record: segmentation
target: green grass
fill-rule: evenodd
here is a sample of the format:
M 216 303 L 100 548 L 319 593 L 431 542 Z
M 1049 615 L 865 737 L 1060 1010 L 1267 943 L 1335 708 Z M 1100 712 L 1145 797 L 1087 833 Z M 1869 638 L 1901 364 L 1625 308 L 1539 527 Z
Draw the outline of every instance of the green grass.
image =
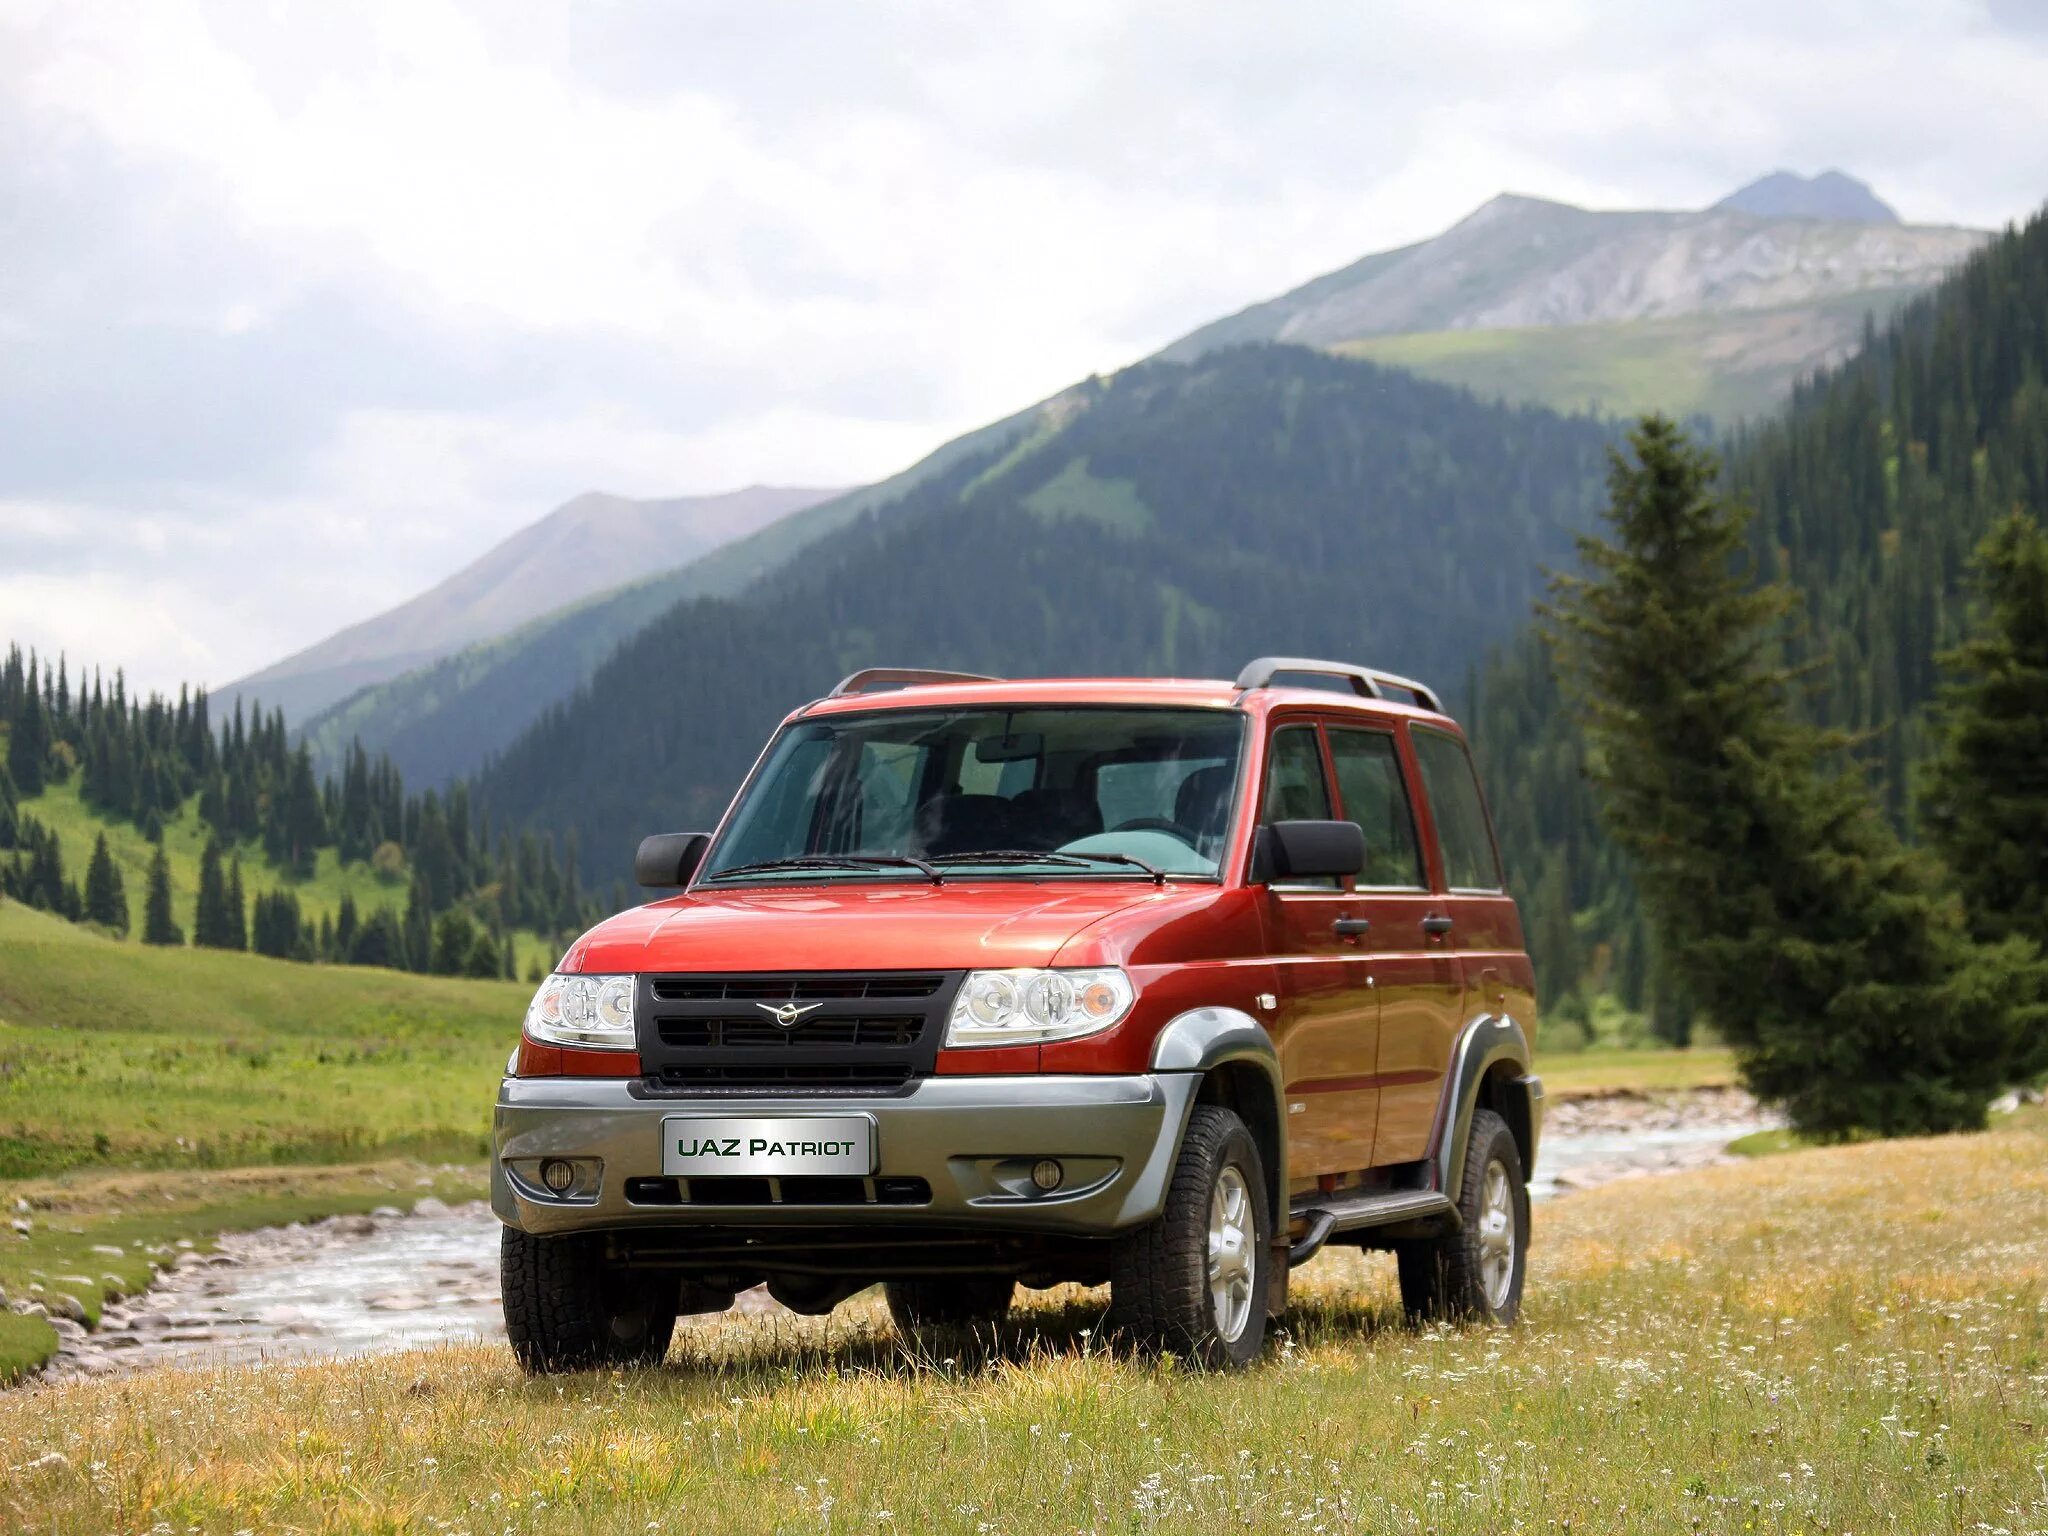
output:
M 1696 1047 L 1684 1050 L 1664 1048 L 1595 1048 L 1569 1053 L 1546 1054 L 1540 1049 L 1540 1036 L 1535 1066 L 1551 1098 L 1581 1097 L 1624 1092 L 1670 1092 L 1732 1085 L 1739 1080 L 1732 1053 L 1720 1047 Z
M 1044 518 L 1082 517 L 1127 534 L 1143 533 L 1155 523 L 1151 509 L 1142 500 L 1133 481 L 1122 477 L 1104 479 L 1093 474 L 1086 456 L 1069 461 L 1057 474 L 1023 498 L 1025 508 Z
M 493 1084 L 515 1040 L 529 991 L 524 984 L 421 977 L 378 969 L 301 964 L 217 951 L 162 950 L 110 939 L 10 902 L 0 908 L 0 1176 L 21 1177 L 76 1167 L 203 1167 L 346 1160 L 392 1155 L 474 1159 L 484 1155 Z
M 1568 412 L 1586 410 L 1625 418 L 1656 409 L 1679 417 L 1701 413 L 1723 423 L 1759 416 L 1784 398 L 1795 379 L 1825 353 L 1854 345 L 1866 312 L 1888 315 L 1903 295 L 1877 291 L 1791 308 L 1590 325 L 1513 329 L 1441 331 L 1358 338 L 1330 349 L 1471 389 L 1482 397 L 1530 401 Z
M 47 1299 L 62 1294 L 74 1295 L 95 1325 L 106 1302 L 147 1289 L 157 1265 L 174 1260 L 181 1243 L 204 1253 L 221 1233 L 391 1205 L 406 1207 L 426 1193 L 451 1201 L 481 1197 L 485 1187 L 480 1172 L 392 1162 L 371 1165 L 201 1173 L 88 1173 L 59 1179 L 1 1182 L 11 1221 L 20 1201 L 28 1205 L 29 1234 L 0 1236 L 0 1287 L 10 1298 Z M 0 1310 L 0 1384 L 42 1363 L 56 1348 L 56 1332 L 41 1318 Z
M 459 1347 L 293 1369 L 158 1372 L 138 1383 L 88 1381 L 0 1399 L 0 1520 L 40 1530 L 676 1532 L 1630 1532 L 1805 1533 L 2040 1532 L 2048 1517 L 2048 1130 L 2040 1114 L 1991 1135 L 1841 1148 L 1606 1187 L 1540 1208 L 1524 1324 L 1514 1332 L 1404 1328 L 1386 1258 L 1330 1249 L 1305 1274 L 1283 1341 L 1249 1372 L 1208 1377 L 1103 1351 L 1090 1335 L 1101 1293 L 1048 1293 L 993 1352 L 919 1361 L 899 1354 L 872 1296 L 828 1319 L 718 1320 L 690 1327 L 664 1369 L 525 1381 L 502 1346 Z
M 67 876 L 82 885 L 97 835 L 104 832 L 124 884 L 130 911 L 130 941 L 139 943 L 148 872 L 155 850 L 135 823 L 108 818 L 82 803 L 76 777 L 21 802 L 21 810 L 58 834 Z M 342 862 L 335 847 L 320 849 L 312 875 L 303 878 L 279 871 L 255 842 L 232 849 L 241 857 L 245 899 L 283 886 L 296 894 L 304 916 L 315 924 L 337 918 L 344 895 L 352 895 L 361 914 L 384 906 L 403 914 L 410 884 L 404 877 L 383 878 L 364 861 Z M 164 846 L 170 872 L 174 915 L 189 939 L 196 911 L 200 864 L 209 833 L 198 814 L 196 795 L 165 823 Z M 533 964 L 550 969 L 559 955 L 556 947 L 533 932 L 521 930 L 512 935 L 520 976 Z

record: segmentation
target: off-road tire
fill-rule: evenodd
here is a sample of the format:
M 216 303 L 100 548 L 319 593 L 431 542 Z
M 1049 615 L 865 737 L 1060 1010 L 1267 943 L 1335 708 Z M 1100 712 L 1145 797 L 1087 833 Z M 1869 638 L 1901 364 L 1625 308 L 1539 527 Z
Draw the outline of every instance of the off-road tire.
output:
M 1017 1283 L 1009 1276 L 962 1275 L 886 1281 L 884 1288 L 889 1310 L 899 1336 L 906 1342 L 927 1350 L 966 1335 L 983 1342 L 991 1341 L 1009 1312 Z
M 1191 1113 L 1162 1212 L 1154 1221 L 1116 1239 L 1111 1258 L 1112 1296 L 1107 1325 L 1112 1336 L 1146 1351 L 1168 1351 L 1207 1368 L 1237 1368 L 1256 1360 L 1265 1342 L 1271 1263 L 1271 1213 L 1262 1159 L 1255 1140 L 1235 1112 L 1215 1105 L 1197 1105 Z M 1249 1202 L 1250 1298 L 1245 1319 L 1234 1339 L 1222 1335 L 1211 1290 L 1209 1244 L 1212 1202 L 1227 1170 L 1236 1169 Z
M 657 1364 L 666 1356 L 676 1324 L 675 1283 L 606 1265 L 602 1238 L 588 1233 L 538 1237 L 507 1226 L 501 1236 L 501 1295 L 509 1340 L 521 1368 L 536 1374 L 610 1366 Z
M 1403 1305 L 1412 1321 L 1473 1321 L 1512 1325 L 1518 1316 L 1526 1272 L 1530 1204 L 1519 1148 L 1506 1122 L 1495 1112 L 1481 1108 L 1472 1117 L 1457 1204 L 1462 1221 L 1460 1230 L 1440 1237 L 1400 1243 L 1395 1247 Z M 1488 1172 L 1497 1165 L 1506 1179 L 1506 1209 L 1513 1223 L 1507 1246 L 1512 1267 L 1504 1295 L 1489 1284 L 1486 1270 L 1488 1243 Z

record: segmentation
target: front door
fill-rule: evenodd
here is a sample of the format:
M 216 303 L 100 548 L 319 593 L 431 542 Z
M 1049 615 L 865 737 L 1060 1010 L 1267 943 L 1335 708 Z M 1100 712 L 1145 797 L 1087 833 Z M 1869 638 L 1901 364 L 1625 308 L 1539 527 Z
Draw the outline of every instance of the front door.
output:
M 1266 889 L 1267 948 L 1273 958 L 1279 1008 L 1275 1029 L 1288 1109 L 1288 1172 L 1291 1184 L 1304 1188 L 1320 1178 L 1370 1166 L 1379 1098 L 1375 1077 L 1379 1011 L 1358 933 L 1350 931 L 1363 915 L 1360 900 L 1338 879 L 1277 882 Z M 1335 813 L 1321 731 L 1311 722 L 1281 724 L 1270 739 L 1261 821 L 1330 819 Z

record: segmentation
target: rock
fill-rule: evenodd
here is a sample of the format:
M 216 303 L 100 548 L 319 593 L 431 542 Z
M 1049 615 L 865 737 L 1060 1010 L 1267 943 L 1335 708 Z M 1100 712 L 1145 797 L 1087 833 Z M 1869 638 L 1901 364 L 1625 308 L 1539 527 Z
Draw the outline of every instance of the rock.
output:
M 11 1310 L 17 1315 L 46 1318 L 50 1315 L 49 1310 L 42 1302 L 28 1299 L 20 1299 L 12 1303 Z
M 59 1315 L 48 1319 L 50 1325 L 57 1333 L 61 1339 L 72 1341 L 82 1341 L 88 1337 L 88 1332 L 81 1322 L 70 1317 Z
M 192 1239 L 181 1238 L 175 1241 L 175 1247 L 181 1250 L 192 1250 L 194 1246 Z
M 450 1207 L 437 1197 L 427 1196 L 416 1201 L 413 1207 L 413 1215 L 421 1217 L 443 1217 L 450 1214 Z
M 56 1293 L 50 1299 L 50 1309 L 57 1317 L 67 1319 L 82 1325 L 88 1321 L 88 1315 L 82 1302 L 76 1297 L 68 1293 Z
M 17 1197 L 14 1203 L 14 1210 L 19 1214 L 28 1214 L 32 1208 L 30 1202 L 24 1197 Z
M 32 1222 L 27 1217 L 14 1217 L 10 1223 L 10 1228 L 16 1234 L 25 1238 L 31 1235 L 33 1228 Z
M 132 1333 L 117 1333 L 101 1337 L 99 1341 L 101 1348 L 110 1350 L 136 1348 L 142 1347 L 146 1341 Z
M 374 1235 L 378 1229 L 376 1223 L 370 1216 L 357 1214 L 334 1217 L 328 1225 L 334 1235 L 346 1238 L 360 1238 Z
M 70 1459 L 63 1452 L 52 1450 L 23 1464 L 18 1470 L 25 1471 L 40 1471 L 68 1470 L 71 1465 Z
M 125 1249 L 117 1245 L 103 1244 L 96 1244 L 91 1246 L 90 1251 L 95 1254 L 112 1257 L 125 1257 Z
M 2009 1114 L 2014 1112 L 2021 1106 L 2020 1092 L 2016 1089 L 2009 1091 L 1992 1101 L 1987 1108 L 1991 1114 Z
M 404 1213 L 395 1206 L 383 1205 L 377 1207 L 370 1213 L 373 1217 L 390 1219 L 402 1217 Z
M 305 1322 L 307 1315 L 302 1307 L 291 1305 L 280 1305 L 263 1310 L 256 1315 L 256 1322 L 263 1325 L 276 1327 Z
M 179 1254 L 172 1267 L 178 1270 L 184 1270 L 199 1266 L 206 1262 L 205 1256 L 189 1249 Z
M 382 1311 L 411 1311 L 424 1309 L 434 1304 L 429 1299 L 415 1292 L 395 1292 L 371 1298 L 366 1303 L 368 1309 Z
M 139 1330 L 156 1330 L 166 1328 L 172 1325 L 172 1319 L 169 1314 L 159 1310 L 135 1313 L 129 1321 L 129 1327 Z

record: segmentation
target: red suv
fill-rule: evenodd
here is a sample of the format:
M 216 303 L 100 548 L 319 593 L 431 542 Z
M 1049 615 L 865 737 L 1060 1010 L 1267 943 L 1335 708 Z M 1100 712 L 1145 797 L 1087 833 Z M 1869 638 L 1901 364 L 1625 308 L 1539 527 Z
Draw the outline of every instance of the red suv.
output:
M 1520 1302 L 1543 1089 L 1530 1069 L 1534 980 L 1465 742 L 1429 688 L 1370 668 L 1264 657 L 1235 680 L 1005 680 L 936 672 L 865 670 L 786 718 L 714 833 L 650 836 L 635 860 L 639 883 L 680 892 L 606 920 L 575 943 L 535 996 L 496 1106 L 493 1205 L 503 1221 L 503 1300 L 512 1347 L 530 1370 L 659 1360 L 679 1314 L 722 1310 L 755 1284 L 797 1312 L 821 1313 L 879 1280 L 905 1333 L 998 1322 L 1018 1285 L 1111 1284 L 1109 1328 L 1127 1339 L 1214 1365 L 1250 1361 L 1285 1302 L 1288 1273 L 1330 1241 L 1395 1251 L 1404 1301 L 1414 1314 L 1513 1320 Z

